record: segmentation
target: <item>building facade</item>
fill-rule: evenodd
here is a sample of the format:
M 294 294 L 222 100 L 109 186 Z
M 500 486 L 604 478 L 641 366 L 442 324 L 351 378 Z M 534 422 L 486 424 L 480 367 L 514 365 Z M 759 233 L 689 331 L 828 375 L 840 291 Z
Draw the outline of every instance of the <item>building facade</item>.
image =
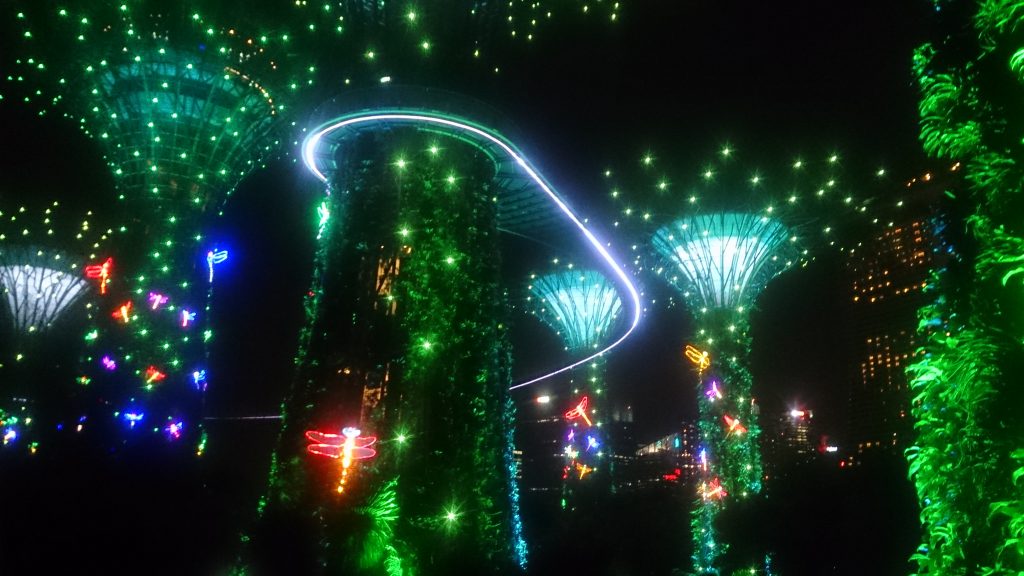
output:
M 925 292 L 932 270 L 942 266 L 949 252 L 942 240 L 943 218 L 936 210 L 936 201 L 949 186 L 954 185 L 955 167 L 949 174 L 940 176 L 929 172 L 908 182 L 910 201 L 890 223 L 848 254 L 846 264 L 849 274 L 849 297 L 851 301 L 851 325 L 856 360 L 852 368 L 849 402 L 848 456 L 852 463 L 872 452 L 887 451 L 899 453 L 910 444 L 913 425 L 910 414 L 908 380 L 905 370 L 921 344 L 916 333 L 918 309 L 931 299 Z

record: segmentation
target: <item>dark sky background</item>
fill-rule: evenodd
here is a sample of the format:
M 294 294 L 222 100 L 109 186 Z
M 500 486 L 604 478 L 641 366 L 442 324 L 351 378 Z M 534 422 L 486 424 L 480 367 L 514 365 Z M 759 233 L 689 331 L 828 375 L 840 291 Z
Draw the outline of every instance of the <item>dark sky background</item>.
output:
M 543 66 L 509 67 L 500 81 L 474 95 L 502 111 L 527 139 L 521 146 L 580 214 L 598 219 L 607 211 L 600 175 L 606 164 L 629 162 L 651 147 L 664 158 L 686 163 L 725 142 L 741 142 L 749 158 L 762 151 L 780 161 L 799 151 L 834 150 L 865 166 L 885 165 L 895 174 L 914 176 L 924 165 L 916 138 L 916 96 L 910 72 L 912 49 L 930 37 L 930 5 L 922 1 L 865 0 L 854 2 L 799 1 L 779 2 L 663 0 L 627 1 L 613 33 L 597 35 L 551 26 L 530 49 Z M 301 300 L 309 279 L 316 184 L 288 157 L 253 175 L 238 189 L 215 233 L 232 240 L 232 266 L 220 277 L 214 303 L 220 335 L 213 348 L 213 365 L 219 365 L 218 385 L 211 388 L 209 406 L 217 416 L 276 414 L 287 384 L 301 318 Z M 845 419 L 847 377 L 841 263 L 827 256 L 806 269 L 788 273 L 768 287 L 754 316 L 756 390 L 769 409 L 799 403 L 814 409 L 824 432 L 840 435 Z M 0 106 L 5 152 L 0 158 L 0 200 L 25 196 L 63 198 L 85 206 L 108 194 L 112 184 L 93 145 L 58 119 L 40 121 L 8 102 Z M 690 331 L 685 310 L 679 307 L 645 318 L 637 334 L 610 361 L 610 382 L 622 401 L 633 405 L 641 441 L 666 434 L 696 410 L 693 390 L 679 352 Z

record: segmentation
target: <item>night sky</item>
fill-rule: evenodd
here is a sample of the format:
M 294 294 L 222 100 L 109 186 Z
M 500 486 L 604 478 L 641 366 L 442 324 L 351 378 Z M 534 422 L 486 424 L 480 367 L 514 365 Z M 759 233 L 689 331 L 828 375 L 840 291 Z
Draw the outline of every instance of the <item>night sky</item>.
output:
M 931 36 L 930 3 L 886 0 L 769 2 L 664 0 L 626 2 L 616 30 L 599 46 L 575 31 L 550 28 L 530 50 L 543 55 L 544 66 L 509 66 L 502 80 L 474 95 L 502 111 L 527 139 L 521 146 L 580 214 L 600 220 L 610 213 L 600 175 L 606 165 L 632 162 L 652 148 L 664 159 L 690 165 L 728 141 L 767 164 L 788 162 L 794 154 L 837 151 L 854 166 L 878 167 L 909 178 L 926 167 L 917 143 L 916 94 L 910 71 L 911 51 Z M 289 379 L 313 253 L 313 206 L 320 191 L 293 158 L 282 158 L 248 178 L 235 193 L 215 233 L 232 239 L 232 266 L 217 283 L 214 305 L 219 331 L 211 363 L 219 367 L 218 386 L 211 389 L 208 405 L 213 416 L 277 415 Z M 823 431 L 841 435 L 847 399 L 844 292 L 840 260 L 829 255 L 770 284 L 753 318 L 755 388 L 763 405 L 777 409 L 797 402 L 813 409 Z M 101 211 L 94 198 L 108 198 L 113 185 L 94 146 L 73 128 L 56 118 L 41 121 L 9 102 L 0 105 L 5 152 L 0 158 L 0 198 L 6 205 L 24 198 L 55 198 Z M 681 419 L 695 416 L 695 397 L 680 351 L 691 329 L 685 309 L 678 307 L 645 317 L 635 337 L 611 358 L 609 382 L 620 399 L 634 406 L 639 439 L 647 441 L 674 431 Z M 264 469 L 275 423 L 223 424 L 254 442 L 234 449 L 253 456 L 255 470 Z M 516 332 L 526 336 L 547 330 L 524 318 Z M 613 240 L 617 254 L 626 255 L 625 241 Z

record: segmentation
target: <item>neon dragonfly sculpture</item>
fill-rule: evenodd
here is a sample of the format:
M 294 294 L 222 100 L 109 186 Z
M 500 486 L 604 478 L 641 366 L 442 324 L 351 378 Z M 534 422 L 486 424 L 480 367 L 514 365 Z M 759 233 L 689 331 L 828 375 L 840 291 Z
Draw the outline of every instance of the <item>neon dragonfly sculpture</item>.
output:
M 584 396 L 576 406 L 565 413 L 565 418 L 568 420 L 574 420 L 578 418 L 582 418 L 586 422 L 588 426 L 592 426 L 592 423 L 587 414 L 588 397 Z
M 104 263 L 97 265 L 89 265 L 85 267 L 85 276 L 90 279 L 99 279 L 100 294 L 105 296 L 107 284 L 110 282 L 110 277 L 113 266 L 113 259 L 108 257 Z
M 689 360 L 698 367 L 698 373 L 701 373 L 705 370 L 710 367 L 711 362 L 709 353 L 706 351 L 702 351 L 689 344 L 685 346 L 684 353 L 687 359 Z
M 717 476 L 709 482 L 703 483 L 702 482 L 698 490 L 704 500 L 709 500 L 711 499 L 720 500 L 729 494 L 728 493 L 721 484 L 719 478 Z
M 362 437 L 358 428 L 352 427 L 344 427 L 341 435 L 324 433 L 317 431 L 306 431 L 305 436 L 313 443 L 307 446 L 307 451 L 313 454 L 340 460 L 342 470 L 337 489 L 339 494 L 344 492 L 349 471 L 353 461 L 371 458 L 376 455 L 376 450 L 369 447 L 376 442 L 377 438 L 372 436 Z
M 724 415 L 723 418 L 728 428 L 727 435 L 732 434 L 741 435 L 747 432 L 749 430 L 744 426 L 743 426 L 738 418 L 734 418 L 728 415 Z
M 214 279 L 214 271 L 215 265 L 220 264 L 227 260 L 229 255 L 227 250 L 214 251 L 212 250 L 206 254 L 206 260 L 209 273 L 209 282 L 212 283 Z

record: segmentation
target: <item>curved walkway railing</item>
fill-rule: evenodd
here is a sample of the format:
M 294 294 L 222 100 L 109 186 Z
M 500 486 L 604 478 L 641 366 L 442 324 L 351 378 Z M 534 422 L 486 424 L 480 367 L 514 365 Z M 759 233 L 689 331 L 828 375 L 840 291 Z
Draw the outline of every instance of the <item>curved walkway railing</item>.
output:
M 329 184 L 329 177 L 325 172 L 331 169 L 323 165 L 327 160 L 333 164 L 334 150 L 348 132 L 387 127 L 398 125 L 411 125 L 446 131 L 476 145 L 495 159 L 508 158 L 524 176 L 534 183 L 537 188 L 583 235 L 596 252 L 607 264 L 620 285 L 627 291 L 629 298 L 624 300 L 632 304 L 632 315 L 623 333 L 607 346 L 595 353 L 548 373 L 513 385 L 510 389 L 521 388 L 569 370 L 605 354 L 623 342 L 634 331 L 640 320 L 641 308 L 639 293 L 627 274 L 605 247 L 568 206 L 514 145 L 500 134 L 470 121 L 447 114 L 413 109 L 383 109 L 358 111 L 341 115 L 313 130 L 302 145 L 302 158 L 309 170 L 322 181 Z

